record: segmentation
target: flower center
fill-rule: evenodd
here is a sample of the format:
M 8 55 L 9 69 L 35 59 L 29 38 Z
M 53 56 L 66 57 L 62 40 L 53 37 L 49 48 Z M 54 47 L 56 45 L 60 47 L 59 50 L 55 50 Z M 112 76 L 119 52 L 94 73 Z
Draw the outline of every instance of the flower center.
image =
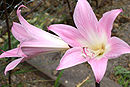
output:
M 98 48 L 94 48 L 97 50 L 93 50 L 87 47 L 83 47 L 82 54 L 82 56 L 86 58 L 86 56 L 89 56 L 91 58 L 99 57 L 103 55 L 105 51 L 105 45 L 103 44 L 99 47 L 101 48 L 96 49 Z

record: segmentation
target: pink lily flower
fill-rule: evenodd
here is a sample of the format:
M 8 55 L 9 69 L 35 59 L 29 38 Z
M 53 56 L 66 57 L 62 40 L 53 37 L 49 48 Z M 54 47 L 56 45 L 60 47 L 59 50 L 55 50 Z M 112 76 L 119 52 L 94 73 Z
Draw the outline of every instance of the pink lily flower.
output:
M 67 51 L 62 58 L 58 67 L 57 66 L 57 70 L 59 70 L 71 67 L 82 63 L 87 62 L 91 65 L 93 72 L 95 76 L 96 82 L 99 83 L 102 79 L 104 75 L 106 70 L 107 64 L 108 59 L 112 59 L 117 57 L 121 55 L 126 53 L 130 53 L 130 46 L 122 40 L 117 37 L 111 37 L 111 32 L 114 20 L 122 10 L 123 9 L 117 9 L 110 11 L 106 12 L 100 20 L 98 21 L 89 3 L 85 0 L 78 0 L 77 4 L 75 8 L 73 17 L 74 19 L 75 24 L 77 28 L 77 29 L 71 26 L 63 24 L 57 24 L 51 25 L 47 28 L 50 30 L 54 32 L 58 35 L 67 43 L 71 46 L 73 47 Z
M 17 14 L 20 22 L 21 24 L 14 22 L 11 30 L 13 35 L 20 43 L 20 45 L 16 48 L 5 52 L 0 55 L 0 58 L 9 57 L 21 57 L 13 61 L 9 64 L 7 66 L 5 69 L 5 74 L 6 76 L 6 72 L 13 69 L 21 62 L 28 59 L 29 58 L 33 56 L 37 55 L 41 53 L 45 53 L 58 51 L 65 50 L 69 48 L 68 44 L 67 44 L 60 38 L 47 32 L 40 29 L 28 23 L 21 15 L 20 10 L 21 12 L 20 8 L 23 7 L 27 8 L 23 5 L 21 5 L 17 10 Z

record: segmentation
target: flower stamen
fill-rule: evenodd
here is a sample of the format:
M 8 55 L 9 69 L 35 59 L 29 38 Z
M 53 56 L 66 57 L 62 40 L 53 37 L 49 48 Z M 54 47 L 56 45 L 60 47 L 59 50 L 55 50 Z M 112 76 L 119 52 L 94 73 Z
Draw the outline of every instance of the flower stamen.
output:
M 83 56 L 83 57 L 87 58 L 85 57 L 88 56 L 91 58 L 94 57 L 94 53 L 95 54 L 92 50 L 87 47 L 83 47 L 83 52 L 82 50 Z
M 105 50 L 105 46 L 102 44 L 101 48 L 99 48 L 99 49 L 95 51 L 96 50 L 92 50 L 87 47 L 83 47 L 82 54 L 82 55 L 85 59 L 87 56 L 91 58 L 99 57 L 99 56 L 103 55 Z

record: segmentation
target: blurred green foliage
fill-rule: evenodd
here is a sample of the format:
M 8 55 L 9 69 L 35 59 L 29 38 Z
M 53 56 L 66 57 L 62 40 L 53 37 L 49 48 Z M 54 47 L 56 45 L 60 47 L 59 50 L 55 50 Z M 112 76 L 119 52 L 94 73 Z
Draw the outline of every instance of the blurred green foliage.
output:
M 19 45 L 18 39 L 17 41 L 11 33 L 11 37 L 10 35 L 11 39 L 11 47 L 13 48 L 17 47 L 18 43 Z M 3 45 L 2 45 L 0 49 L 4 50 L 4 51 L 8 50 L 8 39 L 6 39 Z
M 47 9 L 42 12 L 38 13 L 33 13 L 33 17 L 31 19 L 27 19 L 27 21 L 31 24 L 32 24 L 37 27 L 41 29 L 44 29 L 44 31 L 47 27 L 48 26 L 53 23 L 54 24 L 58 24 L 56 23 L 60 24 L 58 23 L 64 23 L 67 19 L 67 18 L 66 14 L 61 14 L 63 15 L 58 16 L 52 12 L 56 10 L 58 12 L 62 12 L 63 9 L 60 8 L 63 6 L 59 5 L 58 7 L 51 6 L 51 7 Z M 54 8 L 53 9 L 53 10 L 50 9 Z
M 130 71 L 125 68 L 121 66 L 118 66 L 114 68 L 115 73 L 114 73 L 116 77 L 117 75 L 118 79 L 117 79 L 119 84 L 123 86 L 124 87 L 130 87 L 129 85 L 130 79 Z

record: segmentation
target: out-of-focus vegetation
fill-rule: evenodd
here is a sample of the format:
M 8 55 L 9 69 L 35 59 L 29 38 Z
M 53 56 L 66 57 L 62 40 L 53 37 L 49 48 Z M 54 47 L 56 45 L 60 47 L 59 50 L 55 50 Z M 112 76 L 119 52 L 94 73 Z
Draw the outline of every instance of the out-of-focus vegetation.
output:
M 130 87 L 129 83 L 130 81 L 130 71 L 125 68 L 121 66 L 118 66 L 114 68 L 115 73 L 114 73 L 117 78 L 118 83 L 124 87 Z

